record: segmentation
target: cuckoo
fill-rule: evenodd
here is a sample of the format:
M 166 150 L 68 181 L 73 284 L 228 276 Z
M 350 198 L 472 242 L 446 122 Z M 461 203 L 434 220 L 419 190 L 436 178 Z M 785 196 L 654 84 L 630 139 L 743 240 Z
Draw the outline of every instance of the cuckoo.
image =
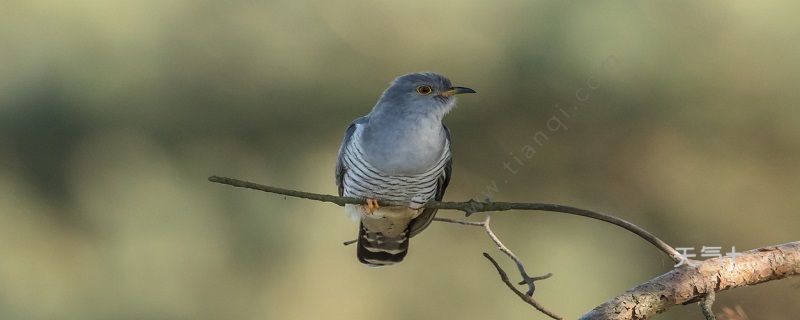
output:
M 452 86 L 450 80 L 436 73 L 425 72 L 408 74 L 396 78 L 384 92 L 368 114 L 353 121 L 347 128 L 338 153 L 335 171 L 335 177 L 339 196 L 366 198 L 367 205 L 345 205 L 345 212 L 353 221 L 360 222 L 357 243 L 357 258 L 363 264 L 376 267 L 395 264 L 403 260 L 407 253 L 410 238 L 424 230 L 434 218 L 437 209 L 424 208 L 424 204 L 432 199 L 441 200 L 450 181 L 452 168 L 449 130 L 442 122 L 443 117 L 455 106 L 455 95 L 476 92 L 469 88 Z M 379 206 L 378 201 L 393 204 Z

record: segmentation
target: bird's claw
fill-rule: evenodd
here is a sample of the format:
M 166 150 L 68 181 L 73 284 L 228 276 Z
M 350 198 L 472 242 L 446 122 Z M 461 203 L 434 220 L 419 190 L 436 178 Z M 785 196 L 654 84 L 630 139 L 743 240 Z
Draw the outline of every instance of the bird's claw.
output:
M 368 215 L 372 215 L 373 214 L 375 210 L 380 209 L 380 206 L 378 205 L 378 201 L 374 199 L 366 199 L 368 210 Z

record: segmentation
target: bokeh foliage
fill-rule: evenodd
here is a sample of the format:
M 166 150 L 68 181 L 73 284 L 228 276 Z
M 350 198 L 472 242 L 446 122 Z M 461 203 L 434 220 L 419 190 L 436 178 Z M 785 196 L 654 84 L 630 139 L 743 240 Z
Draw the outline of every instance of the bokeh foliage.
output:
M 479 94 L 460 97 L 460 105 L 446 120 L 453 134 L 454 175 L 446 200 L 482 199 L 489 183 L 497 185 L 496 200 L 562 203 L 612 213 L 636 223 L 677 247 L 721 246 L 724 253 L 798 240 L 800 199 L 800 90 L 800 27 L 797 2 L 705 1 L 635 2 L 487 1 L 97 1 L 11 0 L 0 3 L 0 313 L 2 319 L 351 319 L 516 318 L 535 313 L 504 288 L 481 252 L 496 252 L 480 230 L 438 223 L 412 241 L 408 260 L 392 268 L 370 269 L 358 265 L 352 248 L 340 245 L 357 234 L 340 207 L 213 185 L 204 180 L 212 173 L 314 192 L 335 193 L 332 170 L 338 145 L 348 122 L 366 113 L 391 79 L 407 72 L 433 70 L 449 76 L 455 84 L 474 88 Z M 538 286 L 538 300 L 570 319 L 626 289 L 669 270 L 672 262 L 642 241 L 609 225 L 556 214 L 503 212 L 493 219 L 497 234 L 526 262 L 530 274 L 556 273 Z M 757 319 L 790 319 L 800 313 L 800 294 L 793 279 L 718 295 L 717 307 L 740 305 Z M 660 318 L 700 317 L 698 308 L 683 308 Z M 619 61 L 612 69 L 602 67 L 610 57 Z M 539 131 L 548 136 L 540 145 L 533 138 Z M 523 147 L 533 146 L 537 153 L 526 157 Z M 564 126 L 553 128 L 553 116 Z

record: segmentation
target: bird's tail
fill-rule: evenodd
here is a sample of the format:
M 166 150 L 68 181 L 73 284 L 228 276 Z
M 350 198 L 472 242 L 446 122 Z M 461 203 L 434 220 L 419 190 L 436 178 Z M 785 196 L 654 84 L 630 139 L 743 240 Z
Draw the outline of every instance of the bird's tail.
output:
M 386 266 L 401 262 L 407 254 L 409 242 L 408 234 L 409 230 L 407 229 L 395 236 L 387 236 L 380 232 L 373 232 L 366 229 L 362 223 L 360 223 L 357 244 L 357 257 L 360 262 L 367 266 L 374 267 Z

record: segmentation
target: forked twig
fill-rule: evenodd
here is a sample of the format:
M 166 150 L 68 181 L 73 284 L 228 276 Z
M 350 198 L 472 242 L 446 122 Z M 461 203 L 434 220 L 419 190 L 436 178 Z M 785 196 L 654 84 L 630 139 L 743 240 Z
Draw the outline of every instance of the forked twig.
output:
M 554 319 L 562 319 L 561 317 L 550 311 L 535 300 L 532 296 L 535 290 L 535 281 L 547 279 L 552 276 L 551 272 L 543 276 L 533 277 L 528 276 L 521 262 L 518 257 L 499 240 L 490 227 L 490 213 L 487 211 L 485 219 L 481 222 L 468 221 L 445 218 L 433 218 L 438 221 L 471 226 L 478 226 L 483 227 L 490 239 L 497 245 L 499 250 L 511 258 L 515 263 L 523 280 L 517 284 L 527 284 L 528 290 L 525 294 L 517 289 L 510 281 L 506 273 L 492 257 L 487 253 L 482 253 L 494 266 L 500 275 L 503 282 L 524 301 L 532 306 L 541 312 Z
M 534 280 L 535 281 L 546 279 L 553 275 L 550 273 L 537 277 L 530 277 L 526 272 L 519 258 L 509 249 L 504 245 L 491 229 L 490 224 L 490 214 L 488 211 L 483 222 L 477 222 L 435 217 L 434 220 L 437 221 L 473 226 L 479 226 L 483 227 L 490 239 L 497 245 L 499 250 L 511 258 L 515 263 L 523 279 L 519 284 L 527 284 L 529 288 L 525 295 L 531 296 L 535 290 Z
M 494 266 L 500 275 L 502 281 L 514 292 L 524 301 L 532 306 L 536 309 L 550 317 L 559 320 L 564 319 L 559 316 L 553 313 L 542 306 L 535 300 L 531 296 L 524 293 L 518 290 L 509 279 L 507 275 L 504 271 L 499 265 L 489 254 L 484 252 L 483 254 Z

